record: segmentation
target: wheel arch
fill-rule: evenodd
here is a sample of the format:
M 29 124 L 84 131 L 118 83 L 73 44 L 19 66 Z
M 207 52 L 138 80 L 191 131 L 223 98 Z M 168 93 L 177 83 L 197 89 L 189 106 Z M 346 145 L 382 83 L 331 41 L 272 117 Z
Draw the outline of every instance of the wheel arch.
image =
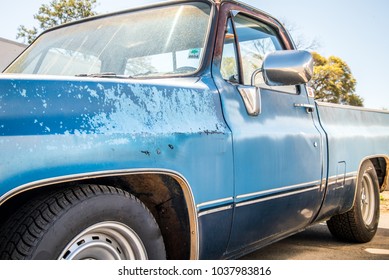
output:
M 385 155 L 381 154 L 383 155 L 374 155 L 363 158 L 360 162 L 358 168 L 355 180 L 355 184 L 353 192 L 349 195 L 353 195 L 353 206 L 355 203 L 357 193 L 356 188 L 357 190 L 356 185 L 359 179 L 359 177 L 362 165 L 367 161 L 371 161 L 373 165 L 376 172 L 379 184 L 379 191 L 381 192 L 385 190 L 389 184 L 389 155 Z
M 371 241 L 377 232 L 380 214 L 379 203 L 379 189 L 380 187 L 376 169 L 373 163 L 375 157 L 371 157 L 362 161 L 359 168 L 355 188 L 355 194 L 353 206 L 346 212 L 332 216 L 327 222 L 328 227 L 330 231 L 334 236 L 343 241 L 362 243 Z
M 380 192 L 382 192 L 386 190 L 388 190 L 389 180 L 389 158 L 388 156 L 378 157 L 369 159 L 372 161 L 372 162 L 375 168 L 377 175 L 380 187 Z
M 132 194 L 145 204 L 156 220 L 159 226 L 164 239 L 167 255 L 169 259 L 198 259 L 198 250 L 199 250 L 197 213 L 191 188 L 188 182 L 181 174 L 168 170 L 117 170 L 98 173 L 79 174 L 48 179 L 29 183 L 18 187 L 0 197 L 0 223 L 1 225 L 10 214 L 32 198 L 58 188 L 65 188 L 76 185 L 99 184 L 107 185 L 120 188 Z
M 363 159 L 360 163 L 357 176 L 358 176 L 362 165 L 365 161 L 370 160 L 374 166 L 377 175 L 380 188 L 380 192 L 382 192 L 387 189 L 388 189 L 389 181 L 389 156 L 387 155 L 373 155 L 375 156 L 370 156 Z

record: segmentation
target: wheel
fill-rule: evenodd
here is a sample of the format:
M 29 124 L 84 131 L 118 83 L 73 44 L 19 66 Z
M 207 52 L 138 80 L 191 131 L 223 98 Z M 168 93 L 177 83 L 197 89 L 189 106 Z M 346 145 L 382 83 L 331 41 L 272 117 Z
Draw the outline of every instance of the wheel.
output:
M 363 243 L 368 242 L 374 237 L 378 227 L 379 217 L 380 212 L 379 185 L 376 172 L 371 161 L 365 161 L 362 165 L 358 177 L 357 188 L 356 193 L 356 197 L 353 208 L 349 212 L 332 217 L 327 223 L 329 230 L 333 235 L 341 240 L 346 241 Z
M 35 200 L 21 209 L 6 222 L 0 234 L 0 259 L 42 259 L 46 260 L 57 259 L 103 259 L 107 260 L 122 259 L 166 259 L 166 254 L 163 239 L 159 228 L 153 216 L 143 204 L 136 198 L 123 190 L 113 187 L 93 185 L 86 185 L 58 191 Z

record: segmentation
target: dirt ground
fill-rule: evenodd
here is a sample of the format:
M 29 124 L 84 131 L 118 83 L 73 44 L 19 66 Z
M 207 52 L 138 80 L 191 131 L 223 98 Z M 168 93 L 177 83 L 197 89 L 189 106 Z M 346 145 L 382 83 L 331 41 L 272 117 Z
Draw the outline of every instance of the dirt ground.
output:
M 353 244 L 339 241 L 333 237 L 324 223 L 317 224 L 297 234 L 268 246 L 243 257 L 241 259 L 252 260 L 287 260 L 291 259 L 296 260 L 385 260 L 389 260 L 389 190 L 380 194 L 380 202 L 381 210 L 379 227 L 375 238 L 370 243 Z
M 389 213 L 389 190 L 387 190 L 383 192 L 380 194 L 381 201 L 380 202 L 381 212 Z

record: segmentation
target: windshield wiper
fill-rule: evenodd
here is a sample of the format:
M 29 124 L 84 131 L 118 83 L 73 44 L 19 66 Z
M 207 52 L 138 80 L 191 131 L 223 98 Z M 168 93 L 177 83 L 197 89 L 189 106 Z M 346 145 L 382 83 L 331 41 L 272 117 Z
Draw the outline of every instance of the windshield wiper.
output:
M 130 76 L 120 75 L 115 74 L 117 73 L 111 72 L 104 72 L 106 73 L 101 73 L 85 74 L 83 73 L 74 75 L 77 77 L 84 77 L 101 78 L 119 78 L 124 79 L 131 78 Z

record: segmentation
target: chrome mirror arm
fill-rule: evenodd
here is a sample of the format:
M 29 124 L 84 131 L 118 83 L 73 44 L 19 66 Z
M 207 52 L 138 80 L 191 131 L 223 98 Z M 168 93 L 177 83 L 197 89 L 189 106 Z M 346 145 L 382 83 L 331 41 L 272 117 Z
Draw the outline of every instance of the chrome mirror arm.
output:
M 263 68 L 258 68 L 260 69 L 256 69 L 252 74 L 251 79 L 251 86 L 255 86 L 255 81 L 256 77 L 258 74 L 263 72 Z

